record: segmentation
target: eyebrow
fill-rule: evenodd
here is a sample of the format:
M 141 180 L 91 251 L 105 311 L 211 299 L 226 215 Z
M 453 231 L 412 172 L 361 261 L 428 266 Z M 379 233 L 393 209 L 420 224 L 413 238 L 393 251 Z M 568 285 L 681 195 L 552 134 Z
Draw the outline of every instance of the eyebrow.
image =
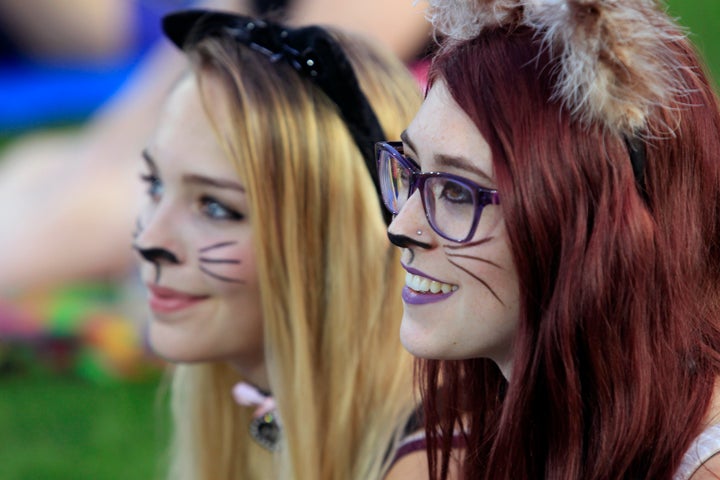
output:
M 238 183 L 233 181 L 210 177 L 198 174 L 187 174 L 182 177 L 184 182 L 208 186 L 218 188 L 236 190 L 236 191 L 245 192 L 245 188 Z
M 462 156 L 455 156 L 443 154 L 435 154 L 433 158 L 438 165 L 445 167 L 450 167 L 465 171 L 476 175 L 486 180 L 487 182 L 494 183 L 490 175 L 489 175 L 481 169 L 474 165 L 472 161 Z M 401 140 L 406 144 L 415 152 L 418 152 L 405 129 L 400 136 Z
M 235 181 L 216 178 L 198 174 L 190 173 L 182 176 L 182 180 L 187 183 L 201 185 L 218 188 L 236 190 L 236 191 L 245 192 L 244 187 Z M 157 166 L 151 155 L 147 149 L 142 151 L 142 155 L 149 167 L 153 172 L 157 172 Z

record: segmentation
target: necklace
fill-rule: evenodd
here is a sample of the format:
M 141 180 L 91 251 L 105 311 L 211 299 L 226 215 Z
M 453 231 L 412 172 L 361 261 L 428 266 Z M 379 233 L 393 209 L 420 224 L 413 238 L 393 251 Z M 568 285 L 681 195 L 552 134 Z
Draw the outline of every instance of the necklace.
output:
M 255 441 L 265 448 L 271 451 L 276 451 L 278 448 L 280 433 L 280 426 L 277 420 L 276 412 L 274 410 L 258 417 L 256 417 L 252 420 L 249 427 L 249 433 Z
M 278 449 L 281 429 L 274 399 L 269 392 L 264 392 L 257 387 L 247 383 L 241 382 L 234 386 L 232 393 L 237 403 L 244 406 L 257 406 L 253 415 L 253 419 L 249 426 L 249 432 L 251 436 L 258 444 L 271 451 L 275 451 Z

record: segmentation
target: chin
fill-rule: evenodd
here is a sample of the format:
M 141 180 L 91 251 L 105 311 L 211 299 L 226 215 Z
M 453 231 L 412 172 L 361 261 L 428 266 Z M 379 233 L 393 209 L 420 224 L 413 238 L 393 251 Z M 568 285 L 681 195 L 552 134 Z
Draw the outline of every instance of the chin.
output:
M 418 327 L 416 323 L 409 321 L 404 317 L 400 330 L 400 341 L 404 348 L 415 357 L 431 360 L 460 360 L 472 358 L 483 357 L 482 352 L 478 352 L 476 348 L 468 348 L 459 341 L 443 337 L 436 332 L 428 331 Z
M 433 348 L 433 345 L 419 345 L 415 343 L 405 341 L 401 339 L 401 343 L 408 352 L 415 357 L 430 360 L 456 360 L 468 358 L 463 356 L 458 356 L 453 352 L 448 352 L 443 349 Z
M 195 356 L 171 347 L 155 342 L 151 342 L 150 347 L 153 354 L 161 359 L 170 363 L 193 363 L 199 361 Z
M 188 342 L 175 332 L 167 331 L 161 327 L 151 323 L 149 327 L 147 342 L 150 349 L 154 355 L 170 363 L 194 363 L 207 360 L 207 355 L 202 355 L 202 352 L 197 351 L 197 343 Z
M 414 356 L 419 358 L 440 360 L 444 358 L 438 355 L 437 348 L 433 341 L 433 335 L 423 331 L 416 323 L 404 316 L 400 328 L 400 342 L 407 351 Z

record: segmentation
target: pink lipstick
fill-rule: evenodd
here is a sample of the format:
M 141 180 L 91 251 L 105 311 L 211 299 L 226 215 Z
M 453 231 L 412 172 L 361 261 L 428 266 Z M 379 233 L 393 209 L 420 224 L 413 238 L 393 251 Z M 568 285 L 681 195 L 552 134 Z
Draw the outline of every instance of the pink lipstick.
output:
M 208 298 L 208 296 L 193 295 L 168 288 L 154 285 L 148 285 L 149 297 L 149 305 L 152 310 L 157 313 L 173 313 L 190 307 Z

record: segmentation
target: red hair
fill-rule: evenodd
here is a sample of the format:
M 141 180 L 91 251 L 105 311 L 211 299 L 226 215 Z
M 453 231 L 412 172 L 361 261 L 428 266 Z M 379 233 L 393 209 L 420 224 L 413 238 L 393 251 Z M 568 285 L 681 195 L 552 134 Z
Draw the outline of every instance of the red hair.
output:
M 528 28 L 487 30 L 477 38 L 447 47 L 434 59 L 430 81 L 444 81 L 459 106 L 469 115 L 491 147 L 498 191 L 520 284 L 520 320 L 513 351 L 512 377 L 508 384 L 491 360 L 441 361 L 419 360 L 416 369 L 426 411 L 429 459 L 433 478 L 446 478 L 453 432 L 462 431 L 466 445 L 463 469 L 465 479 L 581 479 L 638 478 L 671 479 L 685 451 L 702 429 L 720 366 L 720 331 L 718 327 L 720 266 L 720 115 L 717 100 L 691 44 L 679 38 L 672 47 L 684 66 L 685 91 L 678 111 L 654 111 L 648 128 L 676 125 L 673 136 L 643 138 L 647 150 L 645 171 L 646 197 L 639 193 L 624 139 L 596 124 L 581 124 L 552 97 L 556 62 Z

